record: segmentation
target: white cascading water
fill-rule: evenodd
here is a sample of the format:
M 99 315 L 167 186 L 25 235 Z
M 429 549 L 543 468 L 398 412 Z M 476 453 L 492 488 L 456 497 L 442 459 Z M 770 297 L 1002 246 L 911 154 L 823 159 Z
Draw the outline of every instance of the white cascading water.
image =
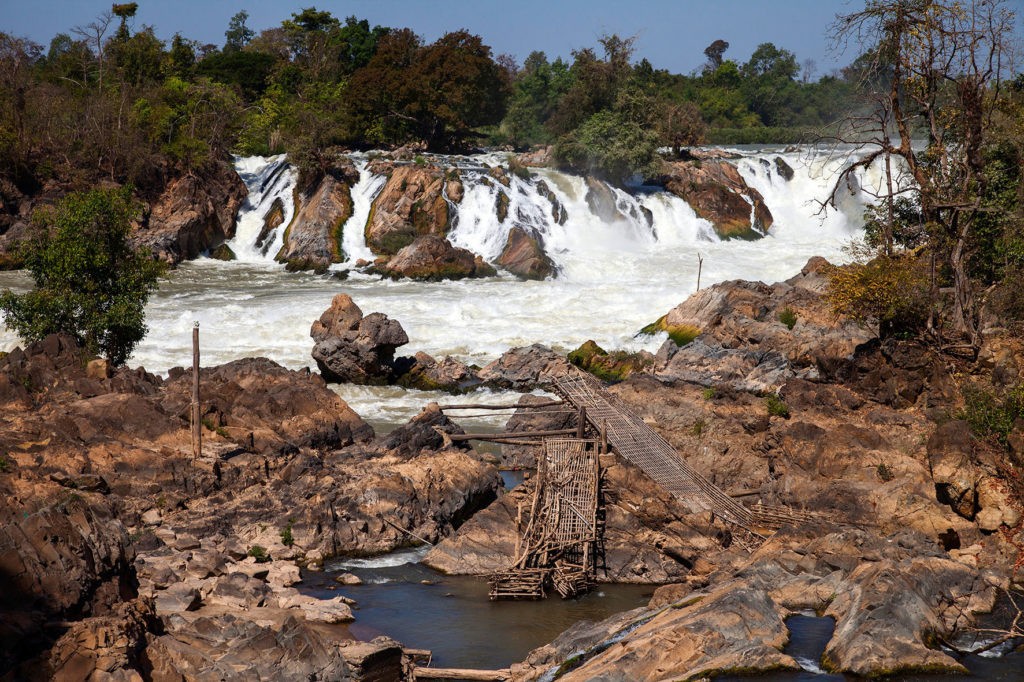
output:
M 401 322 L 411 340 L 399 353 L 427 352 L 440 358 L 448 354 L 482 366 L 513 346 L 542 343 L 567 352 L 591 338 L 607 349 L 657 349 L 663 338 L 635 337 L 637 331 L 681 302 L 697 288 L 698 255 L 703 259 L 701 286 L 736 278 L 773 282 L 793 276 L 812 255 L 842 262 L 844 245 L 859 233 L 866 194 L 843 192 L 837 208 L 818 216 L 818 202 L 825 199 L 845 158 L 804 151 L 797 153 L 744 153 L 735 163 L 747 183 L 761 192 L 775 220 L 766 237 L 756 241 L 721 241 L 682 199 L 662 191 L 613 194 L 620 216 L 605 222 L 589 209 L 585 179 L 552 170 L 537 170 L 529 180 L 511 174 L 508 188 L 490 178 L 485 167 L 504 160 L 496 155 L 459 159 L 465 191 L 449 239 L 493 261 L 499 256 L 514 223 L 540 237 L 559 272 L 555 279 L 522 282 L 504 273 L 492 278 L 451 282 L 389 281 L 355 271 L 356 260 L 373 258 L 362 237 L 372 202 L 386 180 L 367 171 L 365 159 L 355 158 L 361 177 L 353 189 L 353 217 L 344 225 L 343 244 L 350 276 L 345 281 L 306 273 L 288 273 L 273 260 L 293 211 L 294 170 L 280 157 L 238 159 L 237 168 L 251 189 L 231 245 L 240 260 L 227 263 L 203 259 L 180 265 L 161 286 L 146 309 L 150 331 L 130 361 L 158 373 L 191 361 L 191 324 L 200 321 L 204 364 L 212 365 L 247 356 L 267 356 L 293 369 L 312 365 L 309 329 L 337 293 L 349 293 L 365 313 L 380 311 Z M 437 395 L 398 388 L 341 386 L 337 389 L 359 413 L 379 424 L 402 421 Z M 283 204 L 285 221 L 261 248 L 255 244 L 267 212 L 278 198 Z M 23 289 L 31 283 L 23 273 L 0 273 L 0 285 Z M 552 202 L 538 190 L 541 179 L 567 215 L 563 225 L 552 216 Z M 507 218 L 499 222 L 495 208 L 499 191 L 509 197 Z M 12 332 L 0 328 L 0 351 L 12 348 L 19 342 Z M 871 168 L 857 177 L 861 186 L 877 186 L 879 174 Z M 773 162 L 781 155 L 795 175 L 786 182 Z
M 239 209 L 234 238 L 227 243 L 239 262 L 264 262 L 277 254 L 283 244 L 284 231 L 294 215 L 295 206 L 292 197 L 297 179 L 297 171 L 286 161 L 285 154 L 271 157 L 251 157 L 237 158 L 235 168 L 248 190 L 247 199 Z M 266 217 L 272 210 L 275 202 L 279 202 L 283 218 L 282 224 L 260 240 Z

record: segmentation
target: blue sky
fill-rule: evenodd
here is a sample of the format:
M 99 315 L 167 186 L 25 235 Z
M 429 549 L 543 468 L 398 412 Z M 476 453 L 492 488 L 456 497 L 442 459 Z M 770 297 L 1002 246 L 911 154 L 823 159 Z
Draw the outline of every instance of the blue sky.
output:
M 314 5 L 341 18 L 353 15 L 379 25 L 411 28 L 430 42 L 447 31 L 464 28 L 483 37 L 496 53 L 512 53 L 520 63 L 531 50 L 544 50 L 550 57 L 569 57 L 572 50 L 595 45 L 598 37 L 606 33 L 637 36 L 637 58 L 646 57 L 655 67 L 686 74 L 704 63 L 703 49 L 719 37 L 731 43 L 725 57 L 744 62 L 759 43 L 770 42 L 795 52 L 800 63 L 811 58 L 816 64 L 816 78 L 849 63 L 856 55 L 831 51 L 826 29 L 837 13 L 851 12 L 863 6 L 862 0 L 655 0 L 636 2 L 625 0 L 329 0 L 138 0 L 140 8 L 133 26 L 152 25 L 161 38 L 169 39 L 176 31 L 196 40 L 222 45 L 229 18 L 243 8 L 250 13 L 248 25 L 256 31 L 275 26 L 300 8 Z M 0 0 L 0 30 L 47 44 L 54 34 L 88 23 L 110 7 L 110 2 L 83 0 Z M 1011 5 L 1020 5 L 1024 0 L 1012 0 Z

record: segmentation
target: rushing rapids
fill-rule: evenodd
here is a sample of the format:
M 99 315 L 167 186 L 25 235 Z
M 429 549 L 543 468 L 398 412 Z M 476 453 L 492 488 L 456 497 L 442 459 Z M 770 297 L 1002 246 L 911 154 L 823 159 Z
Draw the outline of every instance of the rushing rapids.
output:
M 249 188 L 249 198 L 239 213 L 235 237 L 229 244 L 239 259 L 233 263 L 201 259 L 184 264 L 171 273 L 147 306 L 147 321 L 151 331 L 130 360 L 158 373 L 189 362 L 192 322 L 202 325 L 204 363 L 215 364 L 246 356 L 266 356 L 294 368 L 310 365 L 309 327 L 339 290 L 350 294 L 364 311 L 381 311 L 400 321 L 410 335 L 409 352 L 425 351 L 437 357 L 450 356 L 483 365 L 511 347 L 540 342 L 566 351 L 591 338 L 604 348 L 656 349 L 662 339 L 634 336 L 639 329 L 685 298 L 700 285 L 738 278 L 777 281 L 793 275 L 813 254 L 842 262 L 844 244 L 859 233 L 866 193 L 852 186 L 834 210 L 819 211 L 846 156 L 806 150 L 782 152 L 745 152 L 732 161 L 747 184 L 760 192 L 775 219 L 764 239 L 721 241 L 712 226 L 679 197 L 656 187 L 641 187 L 630 193 L 608 187 L 617 210 L 595 213 L 584 178 L 549 169 L 534 169 L 529 177 L 507 173 L 508 185 L 493 181 L 488 169 L 506 162 L 504 155 L 439 158 L 436 162 L 458 168 L 465 189 L 459 203 L 451 202 L 449 241 L 493 261 L 499 256 L 513 222 L 540 236 L 557 274 L 543 281 L 520 281 L 500 270 L 497 277 L 440 282 L 393 281 L 360 272 L 355 263 L 374 258 L 365 241 L 364 227 L 386 178 L 371 171 L 372 158 L 354 155 L 358 178 L 351 190 L 352 212 L 343 228 L 342 247 L 346 262 L 332 266 L 332 270 L 349 270 L 347 281 L 305 273 L 288 273 L 274 260 L 294 212 L 297 173 L 282 156 L 239 158 L 235 167 Z M 343 395 L 375 422 L 386 422 L 412 411 L 426 397 L 392 388 L 341 387 Z M 2 273 L 0 285 L 23 289 L 30 285 L 24 273 Z M 862 186 L 877 185 L 881 177 L 873 168 L 857 177 Z M 19 340 L 6 328 L 0 337 L 0 349 L 10 350 Z M 277 226 L 266 231 L 266 218 L 277 206 Z M 794 171 L 789 180 L 779 171 L 778 157 Z M 504 221 L 494 208 L 505 202 Z

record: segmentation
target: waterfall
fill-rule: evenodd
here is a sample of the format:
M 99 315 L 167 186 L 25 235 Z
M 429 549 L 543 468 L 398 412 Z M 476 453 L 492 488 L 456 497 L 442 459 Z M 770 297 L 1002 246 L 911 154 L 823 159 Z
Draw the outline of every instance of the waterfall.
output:
M 561 279 L 586 283 L 611 277 L 638 257 L 664 259 L 670 253 L 701 252 L 723 248 L 713 226 L 680 198 L 657 187 L 641 187 L 632 192 L 550 168 L 530 169 L 528 173 L 494 173 L 493 168 L 505 162 L 500 154 L 439 159 L 459 169 L 464 195 L 458 204 L 448 200 L 452 213 L 450 242 L 496 263 L 514 226 L 542 242 Z M 760 192 L 775 221 L 765 237 L 806 248 L 825 239 L 830 242 L 845 241 L 860 230 L 863 209 L 871 200 L 870 188 L 878 188 L 882 176 L 877 168 L 860 169 L 837 194 L 836 208 L 820 210 L 847 156 L 806 149 L 795 152 L 740 152 L 733 162 L 746 184 Z M 293 195 L 298 172 L 282 156 L 238 158 L 235 167 L 249 189 L 249 196 L 239 213 L 235 237 L 229 244 L 242 262 L 272 262 L 282 244 L 284 231 L 295 211 Z M 386 176 L 370 173 L 365 156 L 353 156 L 360 178 L 352 188 L 353 213 L 343 228 L 343 248 L 348 268 L 360 261 L 373 261 L 374 255 L 365 244 L 364 232 L 373 202 L 387 181 Z M 276 210 L 282 223 L 267 233 L 267 216 Z
M 236 157 L 235 168 L 248 190 L 248 197 L 239 210 L 235 230 L 235 236 L 228 244 L 240 262 L 258 262 L 272 260 L 282 246 L 284 232 L 294 213 L 293 193 L 297 179 L 297 171 L 286 161 L 285 154 L 269 157 Z M 276 207 L 280 211 L 281 223 L 267 234 L 263 234 L 266 219 Z

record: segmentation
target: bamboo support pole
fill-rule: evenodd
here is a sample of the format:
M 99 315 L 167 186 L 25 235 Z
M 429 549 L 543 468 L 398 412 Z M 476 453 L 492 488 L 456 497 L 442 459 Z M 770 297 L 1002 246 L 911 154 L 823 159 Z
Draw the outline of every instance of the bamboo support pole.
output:
M 199 336 L 199 321 L 194 323 L 192 336 L 193 356 L 193 376 L 191 412 L 192 430 L 192 440 L 193 458 L 201 458 L 202 446 L 200 396 L 200 359 Z

